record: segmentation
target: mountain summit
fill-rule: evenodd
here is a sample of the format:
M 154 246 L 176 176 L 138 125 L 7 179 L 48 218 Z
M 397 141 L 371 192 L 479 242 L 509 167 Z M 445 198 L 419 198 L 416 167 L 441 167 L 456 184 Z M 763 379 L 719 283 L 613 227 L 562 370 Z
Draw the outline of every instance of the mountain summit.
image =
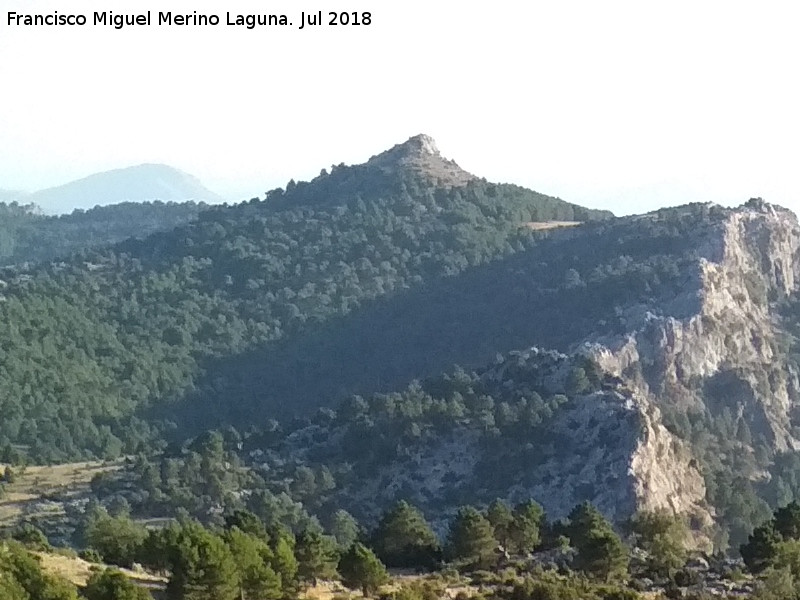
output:
M 48 213 L 67 213 L 76 208 L 86 209 L 123 202 L 143 202 L 156 200 L 181 202 L 190 200 L 212 203 L 221 202 L 221 198 L 203 186 L 197 178 L 189 174 L 164 164 L 142 164 L 140 165 L 98 173 L 55 187 L 39 191 L 29 195 L 24 199 L 40 206 Z
M 464 170 L 454 161 L 442 157 L 433 138 L 423 133 L 409 138 L 406 142 L 396 145 L 390 149 L 370 158 L 366 165 L 378 167 L 385 172 L 393 172 L 400 169 L 410 170 L 423 175 L 435 182 L 448 187 L 452 187 L 464 185 L 478 177 Z

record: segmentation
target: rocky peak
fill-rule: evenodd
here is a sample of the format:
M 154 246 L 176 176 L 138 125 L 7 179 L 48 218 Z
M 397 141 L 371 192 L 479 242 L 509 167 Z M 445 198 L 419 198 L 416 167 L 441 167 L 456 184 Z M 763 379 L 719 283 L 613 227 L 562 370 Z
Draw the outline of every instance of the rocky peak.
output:
M 433 138 L 425 134 L 419 134 L 412 137 L 404 143 L 395 146 L 394 149 L 403 151 L 410 155 L 415 155 L 419 156 L 424 155 L 440 155 L 436 142 Z
M 370 158 L 366 165 L 378 168 L 388 173 L 403 171 L 410 171 L 424 176 L 439 184 L 452 187 L 464 185 L 477 177 L 461 169 L 455 161 L 443 158 L 433 138 L 423 133 L 409 138 L 406 142 L 396 145 L 390 149 Z

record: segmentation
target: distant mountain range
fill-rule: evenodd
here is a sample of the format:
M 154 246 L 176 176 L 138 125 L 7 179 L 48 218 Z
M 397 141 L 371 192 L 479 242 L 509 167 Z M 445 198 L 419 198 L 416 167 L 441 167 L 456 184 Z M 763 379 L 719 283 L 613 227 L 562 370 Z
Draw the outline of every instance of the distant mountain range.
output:
M 28 194 L 24 192 L 18 190 L 0 189 L 0 202 L 11 202 L 16 201 L 20 202 L 25 200 L 25 199 Z
M 194 176 L 164 164 L 142 164 L 134 166 L 98 173 L 58 186 L 30 193 L 7 190 L 0 190 L 0 201 L 9 202 L 32 203 L 40 207 L 46 214 L 62 214 L 69 213 L 76 209 L 89 209 L 94 207 L 125 202 L 144 202 L 158 200 L 164 202 L 178 202 L 191 201 L 209 203 L 218 203 L 224 201 L 221 197 L 208 189 Z

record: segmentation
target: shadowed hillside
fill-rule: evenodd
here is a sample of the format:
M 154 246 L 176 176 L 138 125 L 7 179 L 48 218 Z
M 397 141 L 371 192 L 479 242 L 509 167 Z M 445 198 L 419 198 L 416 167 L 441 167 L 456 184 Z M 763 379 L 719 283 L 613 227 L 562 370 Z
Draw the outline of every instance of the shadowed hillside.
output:
M 0 332 L 0 343 L 5 359 L 0 365 L 0 406 L 6 416 L 0 424 L 0 444 L 21 444 L 37 460 L 120 455 L 148 446 L 163 436 L 163 422 L 149 418 L 165 406 L 186 407 L 186 415 L 170 410 L 183 428 L 204 411 L 194 404 L 199 391 L 210 406 L 228 406 L 228 412 L 243 416 L 256 407 L 250 402 L 240 407 L 224 383 L 229 371 L 222 366 L 282 340 L 311 339 L 331 321 L 368 309 L 375 300 L 402 295 L 522 251 L 535 236 L 524 224 L 534 221 L 608 220 L 610 213 L 587 209 L 519 187 L 491 183 L 462 174 L 455 163 L 443 159 L 430 141 L 417 136 L 360 166 L 339 166 L 307 183 L 294 183 L 245 204 L 210 208 L 199 213 L 196 220 L 142 239 L 129 239 L 114 247 L 86 249 L 58 263 L 10 267 L 1 272 L 6 301 L 0 304 L 0 320 L 14 325 Z M 300 393 L 279 400 L 251 386 L 259 384 L 248 375 L 242 383 L 249 397 L 264 396 L 257 409 L 276 415 L 290 413 L 307 401 Z M 85 213 L 98 221 L 110 208 Z M 82 214 L 58 220 L 81 222 Z

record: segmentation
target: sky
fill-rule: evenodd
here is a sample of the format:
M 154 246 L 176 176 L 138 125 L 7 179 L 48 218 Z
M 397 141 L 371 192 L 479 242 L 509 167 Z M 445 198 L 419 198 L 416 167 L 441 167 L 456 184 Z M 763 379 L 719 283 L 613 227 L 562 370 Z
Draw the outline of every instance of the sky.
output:
M 790 3 L 591 1 L 530 2 L 499 0 L 483 3 L 446 0 L 331 0 L 313 2 L 272 0 L 0 0 L 0 188 L 34 191 L 105 170 L 148 162 L 166 163 L 199 177 L 209 188 L 233 201 L 248 199 L 287 182 L 312 178 L 335 163 L 356 164 L 420 132 L 434 137 L 442 154 L 489 181 L 515 183 L 580 204 L 627 214 L 696 201 L 735 205 L 757 196 L 800 212 L 800 116 L 798 9 Z M 223 24 L 216 27 L 9 27 L 7 13 L 85 14 L 112 9 L 116 14 L 166 11 L 220 15 Z M 371 11 L 372 25 L 298 28 L 301 13 Z M 294 26 L 245 29 L 225 26 L 226 14 L 286 13 Z

